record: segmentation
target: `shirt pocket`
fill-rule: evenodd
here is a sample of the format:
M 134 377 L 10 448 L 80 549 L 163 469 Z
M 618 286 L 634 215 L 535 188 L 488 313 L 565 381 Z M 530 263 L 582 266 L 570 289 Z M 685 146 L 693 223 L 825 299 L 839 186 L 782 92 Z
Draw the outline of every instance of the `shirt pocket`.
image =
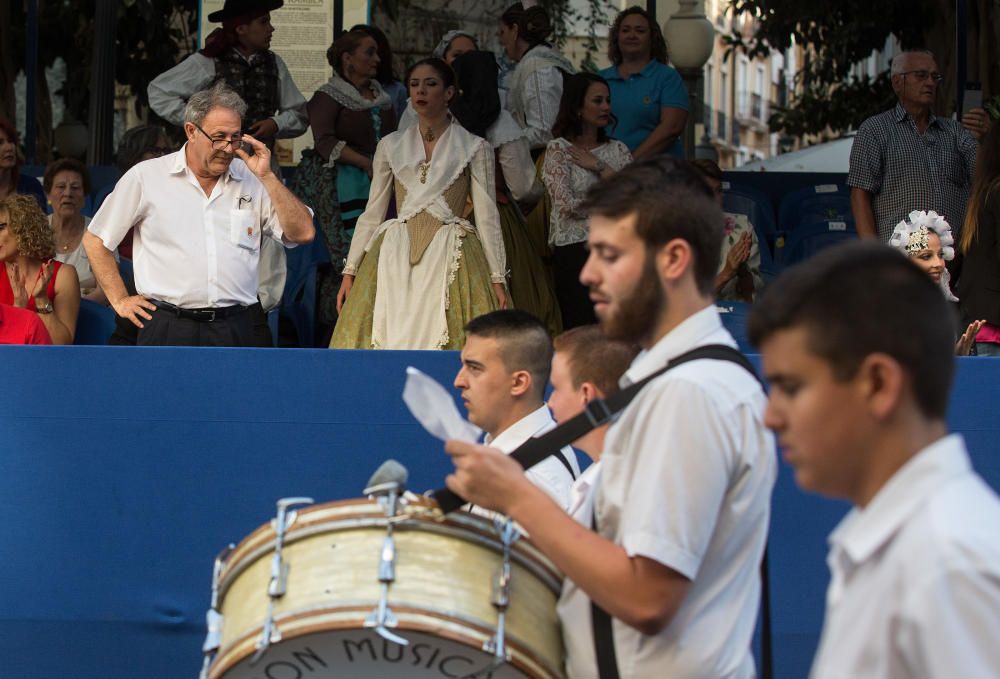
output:
M 255 211 L 246 209 L 230 209 L 230 242 L 235 246 L 253 252 L 259 250 L 260 240 L 260 228 L 257 222 Z

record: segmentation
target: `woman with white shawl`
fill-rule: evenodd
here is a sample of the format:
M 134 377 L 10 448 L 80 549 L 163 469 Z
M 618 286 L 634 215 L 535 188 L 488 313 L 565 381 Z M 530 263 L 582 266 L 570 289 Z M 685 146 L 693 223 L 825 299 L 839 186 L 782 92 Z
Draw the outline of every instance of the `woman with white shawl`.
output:
M 548 13 L 540 6 L 525 7 L 519 2 L 508 8 L 501 16 L 497 35 L 507 57 L 517 64 L 507 83 L 507 107 L 514 119 L 525 129 L 532 150 L 541 150 L 552 137 L 551 128 L 555 121 L 563 90 L 563 77 L 576 71 L 570 62 L 545 42 L 553 29 Z
M 460 349 L 465 343 L 464 325 L 471 319 L 486 312 L 507 306 L 505 254 L 495 200 L 494 157 L 489 143 L 453 123 L 447 109 L 456 92 L 454 72 L 442 60 L 433 57 L 416 63 L 406 77 L 411 103 L 418 116 L 418 124 L 384 137 L 375 152 L 370 199 L 357 223 L 337 301 L 340 316 L 330 344 L 331 348 L 427 349 Z M 394 193 L 398 217 L 385 220 Z M 476 216 L 475 226 L 468 219 L 470 205 Z

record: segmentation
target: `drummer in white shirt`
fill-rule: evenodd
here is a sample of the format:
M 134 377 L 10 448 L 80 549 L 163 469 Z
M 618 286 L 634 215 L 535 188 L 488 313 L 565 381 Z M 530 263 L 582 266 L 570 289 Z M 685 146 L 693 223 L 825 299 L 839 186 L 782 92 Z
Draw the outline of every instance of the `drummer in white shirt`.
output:
M 800 488 L 851 501 L 854 507 L 829 537 L 830 580 L 821 640 L 810 676 L 814 679 L 864 678 L 927 679 L 994 679 L 1000 676 L 1000 498 L 973 469 L 962 436 L 948 433 L 946 417 L 955 364 L 953 311 L 937 285 L 907 259 L 883 245 L 859 243 L 827 250 L 782 276 L 758 301 L 749 319 L 750 338 L 761 348 L 764 372 L 772 388 L 764 422 L 775 431 Z
M 553 350 L 551 339 L 542 323 L 529 313 L 519 310 L 500 310 L 481 315 L 468 323 L 465 328 L 467 339 L 461 354 L 462 366 L 453 383 L 460 391 L 471 422 L 486 432 L 485 443 L 509 454 L 530 438 L 539 436 L 554 428 L 555 423 L 544 401 L 544 391 L 548 382 Z M 568 507 L 571 485 L 581 474 L 574 450 L 568 446 L 526 472 L 527 479 L 543 490 L 564 510 Z
M 246 104 L 233 90 L 220 83 L 189 98 L 185 109 L 186 144 L 178 152 L 137 164 L 123 176 L 93 219 L 84 238 L 84 246 L 96 277 L 116 313 L 139 327 L 138 345 L 254 346 L 252 314 L 246 312 L 257 300 L 259 255 L 263 235 L 290 246 L 311 241 L 315 234 L 311 213 L 273 174 L 267 146 L 249 135 L 240 135 Z M 137 295 L 129 296 L 111 253 L 132 226 L 135 230 L 133 253 Z M 243 143 L 253 147 L 253 157 L 240 147 Z

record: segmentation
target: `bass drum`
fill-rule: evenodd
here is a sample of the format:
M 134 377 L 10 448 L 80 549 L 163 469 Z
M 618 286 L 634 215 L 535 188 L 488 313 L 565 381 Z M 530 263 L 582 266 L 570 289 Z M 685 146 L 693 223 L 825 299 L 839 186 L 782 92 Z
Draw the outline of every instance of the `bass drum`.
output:
M 262 634 L 270 601 L 268 592 L 276 535 L 272 524 L 264 525 L 242 541 L 227 559 L 219 578 L 219 610 L 223 617 L 220 648 L 209 669 L 209 679 L 254 679 L 432 677 L 497 679 L 562 677 L 563 651 L 556 610 L 562 575 L 526 538 L 515 542 L 511 549 L 510 603 L 506 611 L 505 640 L 510 662 L 489 670 L 492 654 L 482 649 L 495 633 L 499 614 L 491 604 L 494 576 L 502 563 L 502 546 L 491 521 L 465 512 L 456 512 L 443 518 L 422 499 L 411 499 L 400 517 L 393 518 L 397 572 L 388 592 L 388 605 L 399 623 L 390 631 L 410 641 L 406 646 L 387 641 L 363 624 L 379 602 L 378 565 L 388 522 L 379 503 L 367 500 L 341 501 L 300 509 L 285 535 L 281 558 L 288 567 L 286 593 L 273 604 L 273 621 L 281 636 L 256 663 L 250 663 Z

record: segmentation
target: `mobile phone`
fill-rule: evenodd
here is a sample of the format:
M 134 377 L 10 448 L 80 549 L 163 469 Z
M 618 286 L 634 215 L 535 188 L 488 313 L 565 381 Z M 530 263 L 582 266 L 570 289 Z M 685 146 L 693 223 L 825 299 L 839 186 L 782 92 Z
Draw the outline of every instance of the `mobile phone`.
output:
M 981 83 L 977 82 L 967 82 L 965 88 L 963 99 L 962 111 L 967 112 L 975 108 L 982 108 L 983 99 L 982 98 L 982 90 Z

